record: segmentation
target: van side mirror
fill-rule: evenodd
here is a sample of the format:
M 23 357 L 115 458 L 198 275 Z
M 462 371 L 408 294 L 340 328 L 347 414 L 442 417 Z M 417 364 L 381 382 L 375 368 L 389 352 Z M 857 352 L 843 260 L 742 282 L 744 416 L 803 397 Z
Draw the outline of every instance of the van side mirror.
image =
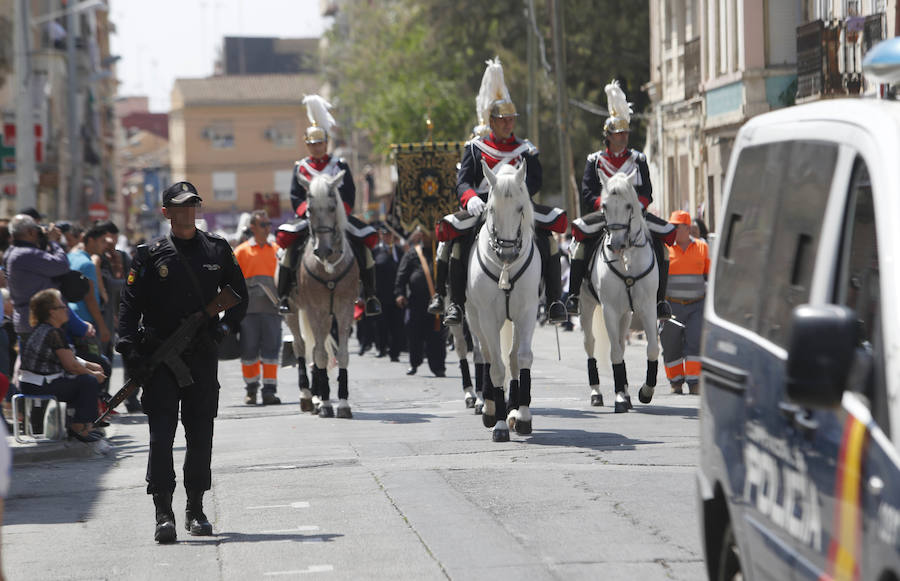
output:
M 792 311 L 792 326 L 788 347 L 787 370 L 787 394 L 790 399 L 805 407 L 834 407 L 840 404 L 855 356 L 859 336 L 857 316 L 853 310 L 844 306 L 832 305 L 814 306 L 801 304 Z

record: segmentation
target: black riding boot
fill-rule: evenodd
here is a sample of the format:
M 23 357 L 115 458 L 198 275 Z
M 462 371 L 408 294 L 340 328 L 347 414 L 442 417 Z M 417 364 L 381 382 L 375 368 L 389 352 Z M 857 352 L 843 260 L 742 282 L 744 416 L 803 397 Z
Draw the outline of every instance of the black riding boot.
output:
M 596 241 L 592 239 L 586 239 L 579 243 L 583 250 L 583 254 L 582 258 L 572 258 L 570 263 L 569 286 L 569 294 L 566 303 L 566 309 L 569 314 L 574 315 L 580 314 L 580 294 L 585 275 L 587 274 L 587 268 L 593 257 L 593 253 L 596 247 Z
M 659 275 L 659 282 L 657 296 L 657 315 L 658 319 L 668 319 L 672 317 L 672 312 L 671 307 L 666 300 L 666 291 L 668 275 L 668 268 L 669 264 L 668 257 L 668 252 L 663 241 L 653 235 L 653 245 L 657 260 Z
M 382 309 L 380 301 L 375 295 L 376 289 L 374 263 L 372 267 L 367 267 L 367 249 L 361 241 L 351 239 L 351 246 L 358 264 L 365 302 L 365 317 L 372 317 L 382 314 Z
M 187 493 L 187 500 L 185 518 L 185 527 L 192 536 L 208 536 L 213 534 L 211 525 L 203 511 L 202 499 L 205 491 L 193 491 L 189 490 Z
M 156 493 L 152 494 L 155 507 L 156 519 L 156 525 L 154 537 L 155 541 L 159 543 L 170 543 L 175 542 L 177 536 L 176 530 L 174 513 L 172 509 L 172 492 L 167 493 Z
M 277 291 L 279 299 L 279 312 L 283 314 L 288 313 L 290 310 L 288 299 L 294 283 L 294 273 L 290 268 L 279 264 Z
M 466 285 L 467 281 L 466 264 L 462 259 L 451 258 L 449 265 L 450 299 L 450 303 L 447 307 L 444 318 L 444 325 L 449 326 L 460 325 L 463 321 L 464 313 L 463 309 L 466 297 Z
M 446 286 L 447 282 L 449 265 L 447 261 L 439 259 L 436 261 L 435 276 L 435 292 L 427 308 L 428 314 L 441 314 L 444 310 L 444 296 L 446 292 Z
M 565 306 L 560 300 L 561 294 L 561 278 L 560 255 L 557 253 L 548 258 L 544 272 L 545 293 L 546 297 L 548 321 L 552 324 L 558 324 L 565 323 L 568 319 L 568 317 Z

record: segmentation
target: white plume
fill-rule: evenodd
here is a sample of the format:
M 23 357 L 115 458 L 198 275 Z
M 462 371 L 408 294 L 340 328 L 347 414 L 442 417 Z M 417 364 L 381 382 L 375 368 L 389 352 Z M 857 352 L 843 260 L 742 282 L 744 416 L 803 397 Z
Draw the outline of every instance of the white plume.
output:
M 631 105 L 627 100 L 625 93 L 621 88 L 617 80 L 613 80 L 610 84 L 606 85 L 605 90 L 607 97 L 608 109 L 610 117 L 619 118 L 629 122 L 633 111 Z
M 331 128 L 336 125 L 336 121 L 329 111 L 333 106 L 321 96 L 313 94 L 304 96 L 302 103 L 307 107 L 307 116 L 311 124 L 323 128 L 327 133 L 331 133 Z
M 480 125 L 472 130 L 477 135 L 482 135 L 490 132 L 489 125 L 491 103 L 499 99 L 511 100 L 508 89 L 505 83 L 502 65 L 498 56 L 486 61 L 487 67 L 483 76 L 480 89 L 476 99 L 476 111 Z

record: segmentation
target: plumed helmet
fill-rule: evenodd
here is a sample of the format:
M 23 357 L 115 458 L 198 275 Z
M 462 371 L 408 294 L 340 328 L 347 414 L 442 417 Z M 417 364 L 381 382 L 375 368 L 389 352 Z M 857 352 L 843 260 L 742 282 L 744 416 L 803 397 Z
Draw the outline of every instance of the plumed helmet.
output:
M 607 98 L 609 117 L 604 124 L 604 134 L 607 135 L 618 133 L 630 131 L 630 120 L 633 112 L 631 105 L 628 101 L 624 92 L 617 81 L 613 80 L 610 84 L 606 85 L 605 90 Z
M 504 77 L 503 68 L 498 56 L 485 62 L 487 66 L 483 76 L 479 92 L 476 98 L 476 111 L 478 118 L 478 125 L 473 130 L 474 135 L 486 135 L 490 132 L 489 121 L 490 117 L 504 118 L 518 116 L 515 106 L 511 99 Z
M 332 105 L 322 97 L 318 95 L 308 95 L 303 98 L 303 103 L 306 107 L 307 111 L 307 115 L 310 125 L 306 130 L 305 135 L 305 143 L 310 144 L 328 141 L 328 134 L 332 127 L 336 125 L 336 121 L 328 110 L 332 108 Z

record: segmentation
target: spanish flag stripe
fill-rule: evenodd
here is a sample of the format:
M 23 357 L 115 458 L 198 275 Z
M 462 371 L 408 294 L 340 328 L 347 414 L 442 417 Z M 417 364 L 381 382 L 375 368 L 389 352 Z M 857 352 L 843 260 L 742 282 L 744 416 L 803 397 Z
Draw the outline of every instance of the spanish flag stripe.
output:
M 829 549 L 829 568 L 832 575 L 822 578 L 837 581 L 855 581 L 859 579 L 859 562 L 861 547 L 861 514 L 860 499 L 862 462 L 867 436 L 866 425 L 852 415 L 848 415 L 844 428 L 839 456 L 835 489 L 835 504 L 833 533 Z

